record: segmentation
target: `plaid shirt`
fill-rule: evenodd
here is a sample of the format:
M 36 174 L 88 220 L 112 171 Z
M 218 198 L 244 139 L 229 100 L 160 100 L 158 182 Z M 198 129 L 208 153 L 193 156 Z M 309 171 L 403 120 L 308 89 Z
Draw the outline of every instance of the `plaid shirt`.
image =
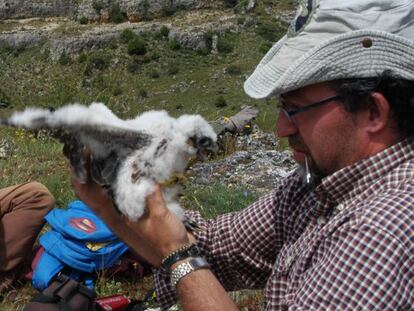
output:
M 203 255 L 212 266 L 212 270 L 226 289 L 264 288 L 265 310 L 414 310 L 414 140 L 407 139 L 371 157 L 331 174 L 311 189 L 303 184 L 298 174 L 293 174 L 271 193 L 240 212 L 223 215 L 213 220 L 204 220 L 195 212 L 189 213 L 208 229 L 198 234 L 197 239 Z M 159 299 L 164 308 L 170 305 L 177 299 L 164 275 L 156 274 L 156 285 Z

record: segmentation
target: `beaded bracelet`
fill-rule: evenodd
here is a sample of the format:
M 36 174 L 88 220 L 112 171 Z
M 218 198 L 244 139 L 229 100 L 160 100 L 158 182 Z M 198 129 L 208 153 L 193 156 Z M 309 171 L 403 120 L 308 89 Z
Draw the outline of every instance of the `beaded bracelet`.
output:
M 199 249 L 196 244 L 191 243 L 193 244 L 187 244 L 181 247 L 169 254 L 165 257 L 162 260 L 161 264 L 161 268 L 168 271 L 175 262 L 191 257 L 194 257 L 199 255 Z

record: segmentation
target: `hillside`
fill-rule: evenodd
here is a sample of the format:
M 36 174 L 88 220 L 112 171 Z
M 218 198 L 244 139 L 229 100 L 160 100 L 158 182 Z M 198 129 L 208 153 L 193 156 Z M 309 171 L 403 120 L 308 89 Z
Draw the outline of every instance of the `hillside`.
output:
M 259 114 L 255 122 L 263 130 L 272 131 L 277 112 L 274 100 L 253 100 L 245 95 L 242 87 L 245 80 L 271 45 L 283 34 L 293 13 L 293 0 L 239 1 L 235 0 L 211 1 L 183 0 L 179 1 L 75 0 L 0 0 L 0 116 L 10 115 L 11 111 L 29 106 L 58 107 L 67 103 L 78 102 L 86 104 L 96 101 L 104 102 L 121 117 L 126 118 L 150 109 L 165 109 L 174 115 L 186 113 L 200 113 L 210 121 L 222 116 L 231 116 L 247 104 L 258 107 Z M 0 129 L 0 187 L 31 180 L 38 180 L 47 186 L 56 198 L 58 207 L 64 207 L 74 196 L 68 180 L 67 163 L 61 152 L 61 145 L 44 133 L 35 134 L 19 130 Z M 245 178 L 250 171 L 243 169 L 227 179 L 213 185 L 197 185 L 197 189 L 187 188 L 187 202 L 191 207 L 200 208 L 206 206 L 216 214 L 241 208 L 254 200 L 254 193 L 247 192 Z M 151 285 L 151 281 L 132 284 L 103 279 L 97 289 L 100 296 L 122 291 L 136 298 L 142 298 L 144 291 L 139 288 Z M 0 304 L 0 310 L 18 310 L 33 294 L 33 288 L 26 286 Z M 261 294 L 255 294 L 235 299 L 247 310 L 257 310 L 261 304 Z M 277 162 L 273 153 L 266 153 L 265 164 L 261 152 L 256 163 L 256 172 L 268 165 L 285 161 L 284 156 Z M 226 170 L 224 159 L 215 166 L 218 171 Z M 242 162 L 246 162 L 245 152 L 234 155 Z M 282 172 L 276 170 L 270 178 L 283 176 Z
M 259 122 L 269 129 L 274 117 L 272 106 L 265 102 L 254 101 L 243 94 L 242 83 L 269 47 L 286 29 L 288 16 L 293 12 L 289 1 L 264 1 L 248 7 L 249 3 L 241 2 L 230 8 L 225 5 L 201 8 L 195 3 L 187 9 L 183 4 L 168 11 L 162 10 L 146 17 L 145 21 L 133 22 L 126 19 L 132 15 L 121 8 L 127 1 L 119 1 L 119 6 L 113 5 L 106 22 L 96 22 L 91 15 L 79 20 L 80 13 L 55 17 L 39 17 L 26 14 L 25 19 L 4 19 L 0 21 L 0 90 L 1 114 L 7 114 L 9 110 L 31 105 L 51 106 L 55 107 L 70 102 L 89 103 L 93 101 L 104 101 L 122 117 L 129 116 L 148 109 L 166 109 L 175 114 L 190 112 L 200 113 L 210 119 L 230 114 L 244 104 L 260 105 Z M 131 33 L 139 38 L 131 43 Z M 4 16 L 6 11 L 0 9 L 0 16 Z M 39 15 L 46 14 L 38 9 Z M 78 1 L 86 5 L 87 1 Z

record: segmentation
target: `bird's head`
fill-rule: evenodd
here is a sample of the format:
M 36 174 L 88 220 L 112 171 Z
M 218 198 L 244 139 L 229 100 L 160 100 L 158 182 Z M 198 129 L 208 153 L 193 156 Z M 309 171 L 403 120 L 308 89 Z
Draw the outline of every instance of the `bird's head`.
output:
M 197 158 L 204 160 L 208 155 L 217 151 L 218 150 L 217 139 L 217 135 L 214 131 L 212 127 L 204 118 L 199 115 L 182 115 L 177 119 L 179 128 L 182 133 L 188 138 L 189 142 L 196 150 Z
M 196 155 L 198 159 L 202 160 L 206 160 L 209 155 L 217 152 L 218 150 L 218 146 L 216 142 L 212 137 L 204 136 L 194 136 L 189 138 L 192 144 L 197 151 Z

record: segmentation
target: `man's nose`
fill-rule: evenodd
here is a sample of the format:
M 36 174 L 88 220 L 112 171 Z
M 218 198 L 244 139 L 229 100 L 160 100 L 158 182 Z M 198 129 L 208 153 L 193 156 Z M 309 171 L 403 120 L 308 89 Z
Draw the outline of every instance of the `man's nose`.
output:
M 281 138 L 284 137 L 288 137 L 297 133 L 297 128 L 285 114 L 283 111 L 279 111 L 279 114 L 277 119 L 275 128 L 276 132 L 276 135 Z

